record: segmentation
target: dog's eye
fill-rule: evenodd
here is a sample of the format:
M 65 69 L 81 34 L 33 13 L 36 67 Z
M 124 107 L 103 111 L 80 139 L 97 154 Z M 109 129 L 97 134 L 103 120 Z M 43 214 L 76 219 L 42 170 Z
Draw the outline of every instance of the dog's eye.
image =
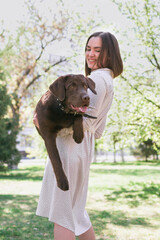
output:
M 67 87 L 71 89 L 75 89 L 77 87 L 76 83 L 73 82 L 69 84 L 68 85 Z
M 71 85 L 72 87 L 76 87 L 76 83 L 73 82 Z

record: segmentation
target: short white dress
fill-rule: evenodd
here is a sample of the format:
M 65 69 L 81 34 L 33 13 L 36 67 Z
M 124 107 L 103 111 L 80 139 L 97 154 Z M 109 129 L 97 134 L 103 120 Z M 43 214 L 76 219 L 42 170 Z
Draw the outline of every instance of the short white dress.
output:
M 95 82 L 97 95 L 93 94 L 89 89 L 88 91 L 91 100 L 89 108 L 86 113 L 97 117 L 97 119 L 84 118 L 83 124 L 84 130 L 84 138 L 81 144 L 76 144 L 72 137 L 72 129 L 62 130 L 61 131 L 56 140 L 58 149 L 65 173 L 69 182 L 69 191 L 63 191 L 57 187 L 56 179 L 49 158 L 47 161 L 43 178 L 41 190 L 36 214 L 39 216 L 46 217 L 51 221 L 60 225 L 74 232 L 77 237 L 87 231 L 91 226 L 90 219 L 85 209 L 87 197 L 89 175 L 90 165 L 94 156 L 94 144 L 95 138 L 100 138 L 103 132 L 105 127 L 107 114 L 111 106 L 114 92 L 113 85 L 113 74 L 111 70 L 106 68 L 101 68 L 91 72 L 90 78 Z

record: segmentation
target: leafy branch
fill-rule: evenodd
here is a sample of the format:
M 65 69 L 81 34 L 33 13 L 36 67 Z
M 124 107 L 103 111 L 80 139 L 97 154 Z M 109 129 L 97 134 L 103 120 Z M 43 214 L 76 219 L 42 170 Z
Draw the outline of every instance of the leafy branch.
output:
M 130 83 L 127 78 L 122 75 L 121 78 L 125 81 L 126 81 L 128 85 L 142 96 L 143 96 L 144 99 L 148 102 L 152 104 L 158 108 L 159 109 L 160 109 L 160 105 L 159 105 L 152 100 L 146 97 L 142 91 L 141 91 L 135 86 Z

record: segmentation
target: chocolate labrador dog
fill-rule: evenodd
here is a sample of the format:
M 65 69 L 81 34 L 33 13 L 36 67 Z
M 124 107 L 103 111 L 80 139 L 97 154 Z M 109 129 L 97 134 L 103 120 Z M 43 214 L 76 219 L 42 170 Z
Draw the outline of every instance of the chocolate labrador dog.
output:
M 90 98 L 87 92 L 88 87 L 96 95 L 95 87 L 95 83 L 89 78 L 79 75 L 70 74 L 70 75 L 61 76 L 51 84 L 48 91 L 42 96 L 37 105 L 35 110 L 34 117 L 33 121 L 39 133 L 43 139 L 56 177 L 58 187 L 64 191 L 69 190 L 69 184 L 66 176 L 64 172 L 58 151 L 56 144 L 56 140 L 57 134 L 60 130 L 64 128 L 68 128 L 72 126 L 73 130 L 73 138 L 76 143 L 81 143 L 83 139 L 84 135 L 83 130 L 83 116 L 95 118 L 86 114 L 85 113 L 90 102 Z

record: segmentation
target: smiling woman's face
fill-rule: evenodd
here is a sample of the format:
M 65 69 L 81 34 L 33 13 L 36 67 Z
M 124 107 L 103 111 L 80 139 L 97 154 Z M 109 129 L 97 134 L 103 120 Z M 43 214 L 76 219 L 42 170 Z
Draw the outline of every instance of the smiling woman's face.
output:
M 98 60 L 100 53 L 102 45 L 102 41 L 100 37 L 91 37 L 86 47 L 86 51 L 85 53 L 86 61 L 89 69 L 90 68 L 91 70 L 95 70 L 99 68 L 98 64 Z

